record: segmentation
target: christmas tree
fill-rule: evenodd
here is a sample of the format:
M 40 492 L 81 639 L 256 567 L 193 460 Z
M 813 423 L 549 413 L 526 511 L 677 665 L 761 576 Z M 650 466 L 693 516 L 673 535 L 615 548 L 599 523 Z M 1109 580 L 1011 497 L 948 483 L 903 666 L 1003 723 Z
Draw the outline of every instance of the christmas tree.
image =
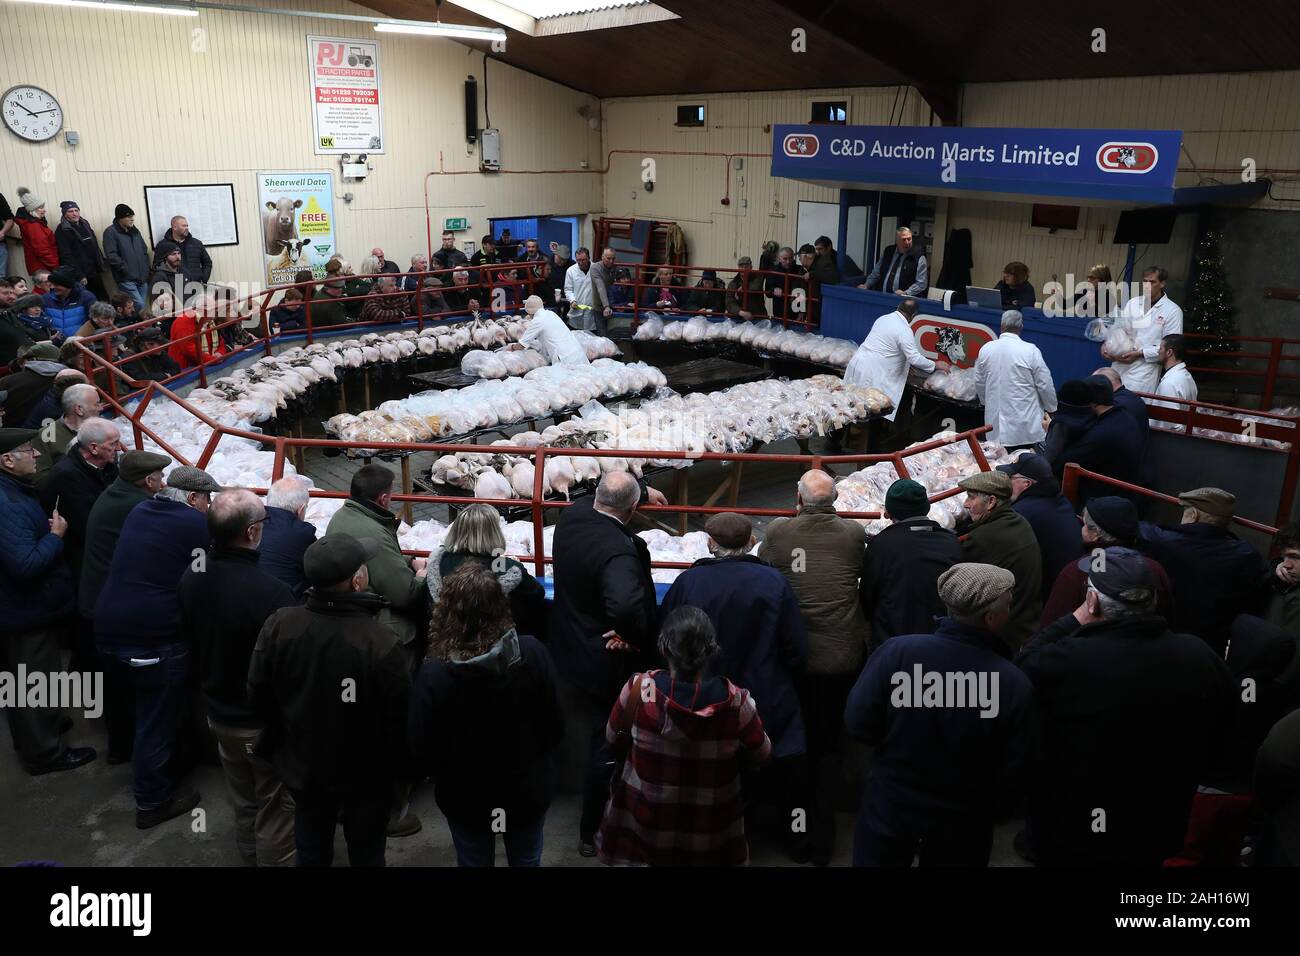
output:
M 1221 236 L 1217 231 L 1207 230 L 1201 238 L 1197 249 L 1190 293 L 1187 331 L 1213 336 L 1212 340 L 1204 340 L 1196 346 L 1217 351 L 1230 351 L 1234 347 L 1230 339 L 1237 334 L 1233 296 L 1226 279 L 1222 254 L 1219 248 Z

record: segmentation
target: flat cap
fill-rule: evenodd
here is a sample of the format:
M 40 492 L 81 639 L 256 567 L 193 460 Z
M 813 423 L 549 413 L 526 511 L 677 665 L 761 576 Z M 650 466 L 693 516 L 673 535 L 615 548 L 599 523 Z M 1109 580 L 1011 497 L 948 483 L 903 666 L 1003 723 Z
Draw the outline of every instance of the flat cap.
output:
M 1235 495 L 1225 490 L 1212 487 L 1203 487 L 1179 494 L 1179 499 L 1186 505 L 1214 516 L 1221 517 L 1232 517 L 1235 512 Z
M 41 341 L 28 346 L 18 357 L 24 360 L 58 361 L 60 354 L 59 347 L 48 341 Z
M 40 433 L 38 429 L 29 429 L 13 427 L 0 428 L 0 453 L 9 452 L 35 439 Z
M 1064 382 L 1058 389 L 1057 394 L 1059 403 L 1077 407 L 1088 406 L 1092 403 L 1092 389 L 1087 381 L 1077 379 Z
M 987 608 L 1002 595 L 1014 588 L 1016 579 L 1010 571 L 993 565 L 978 563 L 957 563 L 940 576 L 937 583 L 939 595 L 950 612 L 964 615 L 977 613 Z
M 346 580 L 356 573 L 364 563 L 377 555 L 379 551 L 379 544 L 371 538 L 356 538 L 343 532 L 318 539 L 307 548 L 302 558 L 306 580 L 313 586 L 330 586 Z
M 1012 462 L 997 466 L 996 470 L 1011 476 L 1021 476 L 1036 482 L 1050 481 L 1054 476 L 1051 466 L 1046 457 L 1030 452 L 1025 452 Z
M 893 519 L 900 520 L 927 515 L 930 509 L 928 494 L 924 486 L 912 479 L 898 479 L 890 485 L 885 497 L 885 509 Z
M 171 471 L 167 476 L 166 483 L 168 487 L 189 492 L 214 494 L 220 492 L 224 489 L 206 472 L 198 468 L 187 466 L 179 466 Z
M 1145 557 L 1133 549 L 1121 547 L 1110 547 L 1099 553 L 1095 551 L 1077 561 L 1077 567 L 1087 575 L 1089 583 L 1102 594 L 1125 603 L 1142 605 L 1149 601 L 1154 593 L 1154 576 Z
M 712 515 L 705 524 L 705 531 L 720 547 L 728 549 L 748 548 L 752 536 L 752 523 L 749 517 L 738 513 L 726 512 Z
M 1129 542 L 1135 541 L 1139 535 L 1139 517 L 1136 507 L 1130 500 L 1116 496 L 1105 496 L 1088 499 L 1084 509 L 1089 517 L 1101 530 L 1122 541 Z
M 960 481 L 957 486 L 962 490 L 994 495 L 1003 498 L 1010 499 L 1013 491 L 1010 477 L 1002 471 L 995 470 L 984 472 L 979 472 Z
M 172 463 L 172 459 L 165 455 L 145 451 L 131 450 L 124 454 L 119 464 L 119 475 L 125 482 L 134 483 L 155 472 L 161 471 Z

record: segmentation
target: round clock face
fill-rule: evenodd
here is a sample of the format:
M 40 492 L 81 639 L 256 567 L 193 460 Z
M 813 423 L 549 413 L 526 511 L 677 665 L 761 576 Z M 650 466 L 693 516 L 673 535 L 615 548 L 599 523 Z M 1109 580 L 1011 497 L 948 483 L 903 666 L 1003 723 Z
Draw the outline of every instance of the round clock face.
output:
M 17 136 L 32 142 L 42 142 L 53 138 L 63 126 L 63 116 L 61 107 L 52 95 L 39 87 L 21 85 L 10 88 L 0 99 L 0 114 L 6 127 Z

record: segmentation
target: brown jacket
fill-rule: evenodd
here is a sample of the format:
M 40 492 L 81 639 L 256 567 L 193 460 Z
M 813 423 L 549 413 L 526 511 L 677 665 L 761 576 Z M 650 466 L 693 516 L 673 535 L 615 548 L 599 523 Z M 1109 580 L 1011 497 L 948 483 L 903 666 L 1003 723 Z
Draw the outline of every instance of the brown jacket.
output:
M 865 565 L 867 536 L 861 524 L 838 516 L 831 505 L 803 507 L 797 517 L 775 519 L 768 528 L 758 556 L 783 572 L 797 596 L 807 632 L 809 651 L 806 672 L 811 675 L 856 674 L 863 664 L 868 634 L 868 624 L 859 599 L 859 583 Z

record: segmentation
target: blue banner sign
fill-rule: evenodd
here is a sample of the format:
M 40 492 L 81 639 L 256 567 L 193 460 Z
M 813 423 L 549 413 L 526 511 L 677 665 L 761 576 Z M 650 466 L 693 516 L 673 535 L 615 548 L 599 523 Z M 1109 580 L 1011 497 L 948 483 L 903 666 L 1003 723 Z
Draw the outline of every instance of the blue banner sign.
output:
M 781 125 L 774 128 L 772 175 L 847 188 L 880 187 L 938 194 L 986 193 L 1086 199 L 1134 204 L 1172 203 L 1182 131 L 1003 128 Z

